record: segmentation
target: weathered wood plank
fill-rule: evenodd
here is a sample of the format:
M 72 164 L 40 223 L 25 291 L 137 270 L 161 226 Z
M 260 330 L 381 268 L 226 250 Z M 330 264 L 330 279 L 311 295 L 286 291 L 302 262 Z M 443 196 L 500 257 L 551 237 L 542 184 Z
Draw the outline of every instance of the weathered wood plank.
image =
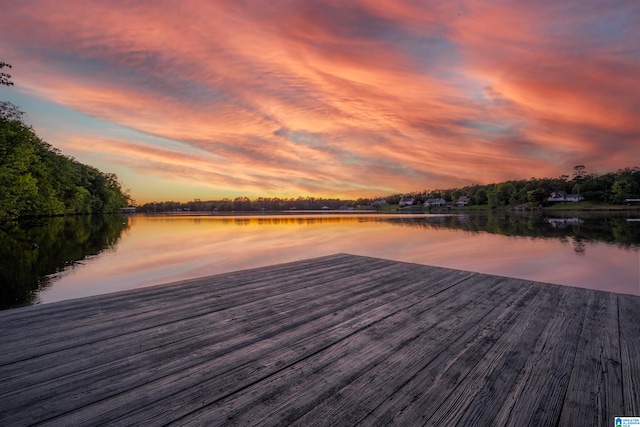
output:
M 3 368 L 6 378 L 10 378 L 14 375 L 19 376 L 16 385 L 41 384 L 45 381 L 58 378 L 66 373 L 78 374 L 84 369 L 97 369 L 102 363 L 116 362 L 110 364 L 110 369 L 118 369 L 118 363 L 125 359 L 130 362 L 132 357 L 147 360 L 158 358 L 166 359 L 163 349 L 172 349 L 172 353 L 196 351 L 198 345 L 213 342 L 223 342 L 233 337 L 242 336 L 246 339 L 250 338 L 249 331 L 254 335 L 266 333 L 277 324 L 277 318 L 289 319 L 293 316 L 303 315 L 295 321 L 307 321 L 318 312 L 325 313 L 331 304 L 365 301 L 376 296 L 382 292 L 390 292 L 394 288 L 382 286 L 372 290 L 367 280 L 359 285 L 354 278 L 353 286 L 344 289 L 339 294 L 329 294 L 326 289 L 306 288 L 279 296 L 273 296 L 239 306 L 235 306 L 196 317 L 173 322 L 159 327 L 153 326 L 136 331 L 134 336 L 127 334 L 120 335 L 82 346 L 59 351 L 32 358 L 22 363 L 15 363 Z M 379 270 L 379 279 L 390 280 L 390 285 L 403 277 L 390 271 L 386 276 Z M 43 369 L 45 374 L 55 374 L 46 368 L 54 363 L 62 368 L 55 372 L 56 377 L 48 377 L 39 373 Z M 134 347 L 130 346 L 133 339 L 141 344 Z M 234 319 L 241 319 L 233 325 L 228 324 Z M 105 345 L 111 350 L 107 354 L 103 350 Z M 293 308 L 291 301 L 295 301 Z
M 393 396 L 407 383 L 448 347 L 468 342 L 469 325 L 488 322 L 497 317 L 500 311 L 496 307 L 507 304 L 524 297 L 530 289 L 504 286 L 501 278 L 492 277 L 491 280 L 474 280 L 473 289 L 484 296 L 481 300 L 475 292 L 457 296 L 455 291 L 448 292 L 433 310 L 425 311 L 422 316 L 409 320 L 410 325 L 399 325 L 408 336 L 394 346 L 388 345 L 381 354 L 383 360 L 352 379 L 348 377 L 339 389 L 324 394 L 322 398 L 314 402 L 314 394 L 322 395 L 307 385 L 306 381 L 300 383 L 299 390 L 286 388 L 279 398 L 289 398 L 278 405 L 268 405 L 269 414 L 259 422 L 264 425 L 272 425 L 284 421 L 288 424 L 295 420 L 295 425 L 305 426 L 324 425 L 354 425 L 362 421 L 369 414 Z M 307 395 L 306 407 L 302 406 L 300 395 Z M 437 321 L 424 321 L 432 316 L 436 316 Z M 247 416 L 258 416 L 254 411 L 248 411 Z M 380 425 L 367 420 L 364 424 Z M 351 362 L 357 365 L 357 358 Z
M 58 365 L 75 375 L 81 374 L 83 365 L 92 370 L 100 369 L 101 360 L 105 364 L 100 353 L 106 345 L 110 350 L 106 361 L 115 360 L 109 366 L 109 370 L 118 369 L 118 363 L 128 362 L 139 353 L 143 362 L 159 359 L 165 364 L 171 355 L 190 354 L 198 350 L 198 346 L 208 345 L 213 342 L 231 349 L 238 343 L 224 341 L 239 338 L 245 342 L 257 341 L 275 327 L 287 327 L 292 324 L 308 322 L 316 316 L 321 316 L 335 309 L 334 304 L 341 302 L 346 305 L 359 303 L 373 298 L 382 293 L 393 291 L 398 282 L 402 280 L 402 274 L 395 268 L 388 271 L 387 276 L 379 274 L 381 282 L 387 279 L 388 286 L 371 289 L 368 276 L 364 275 L 359 286 L 355 277 L 351 287 L 335 288 L 340 292 L 334 296 L 324 287 L 317 287 L 321 293 L 311 291 L 316 288 L 302 287 L 297 293 L 280 295 L 284 308 L 277 305 L 278 296 L 256 300 L 250 304 L 211 313 L 191 319 L 169 323 L 163 331 L 151 327 L 146 331 L 123 335 L 100 342 L 95 341 L 82 347 L 74 347 L 69 350 L 50 354 L 15 365 L 17 372 L 22 372 L 25 366 L 36 368 L 43 366 L 47 374 L 46 366 Z M 38 388 L 43 381 L 55 379 L 56 388 L 68 386 L 58 378 L 46 378 L 38 375 L 26 379 Z M 131 340 L 142 343 L 144 347 L 131 348 Z M 292 311 L 292 301 L 295 301 L 295 312 L 282 311 L 283 308 Z M 19 400 L 25 396 L 14 396 Z M 295 315 L 303 315 L 299 320 Z M 231 319 L 240 319 L 237 323 Z M 171 353 L 166 354 L 165 349 Z
M 640 321 L 640 298 L 344 254 L 337 255 L 42 306 L 0 312 L 0 425 L 236 425 L 428 425 L 435 424 L 504 425 L 565 425 L 578 418 L 587 426 L 609 421 L 611 412 L 634 416 L 640 412 Z
M 638 298 L 624 295 L 618 295 L 619 319 L 620 359 L 622 367 L 622 387 L 624 406 L 624 413 L 615 415 L 634 416 L 640 416 L 640 307 L 638 303 Z
M 402 291 L 397 295 L 378 286 L 372 289 L 377 295 L 364 295 L 353 300 L 339 298 L 335 301 L 329 301 L 324 304 L 319 300 L 320 310 L 317 316 L 300 319 L 283 316 L 280 322 L 271 321 L 264 324 L 276 330 L 258 334 L 250 334 L 239 332 L 230 334 L 235 341 L 219 342 L 214 339 L 199 340 L 209 347 L 176 350 L 171 348 L 170 354 L 161 354 L 145 355 L 144 359 L 133 365 L 135 370 L 134 375 L 123 376 L 124 372 L 116 371 L 122 376 L 117 379 L 118 383 L 113 383 L 113 365 L 109 365 L 107 370 L 100 366 L 91 370 L 105 378 L 101 381 L 91 376 L 91 388 L 85 389 L 86 373 L 81 373 L 76 381 L 75 375 L 70 378 L 52 380 L 50 393 L 55 392 L 55 407 L 65 407 L 67 399 L 77 403 L 85 402 L 89 405 L 93 399 L 98 399 L 94 394 L 103 399 L 106 394 L 112 394 L 138 387 L 156 377 L 162 378 L 174 372 L 179 376 L 181 371 L 196 370 L 200 364 L 209 362 L 213 356 L 219 356 L 232 350 L 239 354 L 245 351 L 241 346 L 248 344 L 259 349 L 269 337 L 297 325 L 304 326 L 314 325 L 317 331 L 332 325 L 325 319 L 317 320 L 318 316 L 324 316 L 330 320 L 339 319 L 334 314 L 354 303 L 365 303 L 362 313 L 365 317 L 372 308 L 369 302 L 380 300 L 380 294 L 386 292 L 392 299 L 401 301 Z M 42 388 L 40 382 L 33 382 L 32 389 L 36 391 L 28 396 L 22 394 L 13 394 L 12 399 L 5 403 L 26 404 L 33 401 L 39 401 L 43 414 L 57 409 L 50 406 L 36 392 Z M 397 286 L 406 274 L 402 269 L 395 272 L 395 276 L 389 277 L 387 282 L 391 286 Z M 145 366 L 145 360 L 151 360 L 156 364 L 150 367 Z M 240 322 L 232 322 L 224 327 L 241 326 Z M 131 356 L 119 358 L 125 361 L 125 366 L 131 360 Z M 238 361 L 236 356 L 229 356 L 232 365 Z M 302 307 L 298 313 L 307 315 L 308 311 Z M 379 285 L 385 282 L 379 276 L 378 281 Z M 365 281 L 370 282 L 370 276 L 364 276 Z M 415 291 L 420 285 L 415 285 L 410 291 Z M 32 411 L 30 416 L 36 416 L 38 411 Z M 469 273 L 461 273 L 461 277 L 467 277 Z M 450 273 L 444 272 L 444 277 L 450 277 Z M 305 333 L 303 329 L 299 334 L 303 338 Z M 76 364 L 70 364 L 69 369 L 73 368 Z M 161 348 L 154 351 L 163 353 Z M 351 286 L 341 288 L 349 290 Z M 339 301 L 346 306 L 340 306 Z M 350 277 L 351 282 L 356 279 Z M 121 406 L 117 409 L 122 410 Z
M 0 332 L 0 337 L 5 343 L 9 343 L 14 332 L 31 325 L 37 325 L 33 332 L 46 338 L 52 331 L 58 333 L 56 320 L 64 320 L 65 324 L 75 329 L 87 325 L 101 324 L 105 320 L 112 322 L 128 318 L 133 314 L 155 313 L 159 310 L 171 308 L 176 297 L 180 298 L 184 305 L 195 302 L 206 304 L 208 298 L 217 298 L 263 288 L 265 276 L 273 280 L 273 291 L 295 284 L 312 276 L 318 281 L 325 277 L 329 282 L 334 276 L 347 275 L 352 271 L 374 269 L 378 266 L 389 265 L 389 261 L 381 260 L 352 262 L 349 258 L 337 258 L 322 259 L 310 270 L 308 262 L 289 263 L 279 269 L 270 268 L 265 271 L 248 270 L 246 276 L 232 273 L 140 289 L 133 290 L 40 306 L 34 306 L 19 310 L 17 315 L 11 316 L 7 314 L 16 310 L 0 312 L 0 322 L 4 327 Z
M 271 337 L 267 337 L 248 346 L 227 354 L 222 355 L 213 362 L 206 352 L 198 365 L 185 365 L 185 361 L 179 361 L 178 369 L 175 374 L 161 377 L 152 382 L 148 382 L 148 375 L 141 376 L 147 383 L 133 390 L 125 392 L 108 401 L 101 401 L 86 411 L 79 411 L 64 419 L 72 424 L 96 423 L 101 424 L 103 420 L 126 415 L 126 423 L 137 420 L 129 411 L 141 407 L 145 418 L 150 411 L 159 420 L 178 416 L 201 402 L 189 394 L 194 393 L 204 393 L 203 399 L 220 398 L 242 389 L 253 382 L 258 381 L 274 372 L 280 371 L 293 365 L 378 319 L 383 318 L 394 312 L 402 310 L 416 302 L 409 294 L 401 298 L 397 298 L 383 305 L 366 310 L 355 316 L 347 314 L 342 321 L 334 326 L 328 327 L 327 320 L 341 315 L 342 310 L 327 312 L 325 317 L 314 322 L 308 322 L 295 329 L 288 328 L 283 332 Z M 185 393 L 189 398 L 181 398 Z M 420 284 L 413 284 L 417 289 Z M 158 399 L 165 399 L 164 404 Z M 154 405 L 147 405 L 150 400 Z M 419 292 L 414 289 L 412 293 Z
M 141 320 L 158 318 L 158 313 L 162 312 L 161 323 L 169 314 L 178 313 L 185 313 L 192 316 L 191 308 L 201 308 L 215 310 L 224 309 L 231 305 L 240 305 L 258 299 L 300 288 L 300 281 L 304 281 L 307 287 L 324 284 L 344 275 L 360 273 L 352 269 L 326 273 L 323 268 L 313 277 L 307 277 L 298 274 L 284 279 L 278 276 L 268 278 L 276 283 L 268 288 L 264 288 L 264 275 L 258 283 L 249 282 L 250 288 L 245 282 L 236 283 L 233 292 L 227 292 L 221 291 L 216 287 L 217 283 L 212 283 L 206 288 L 200 289 L 195 296 L 181 293 L 174 295 L 166 303 L 151 299 L 140 297 L 137 302 L 142 307 L 144 316 L 139 316 L 140 312 L 136 307 L 126 306 L 120 307 L 117 316 L 104 315 L 101 311 L 104 304 L 100 301 L 94 309 L 100 313 L 92 315 L 90 319 L 83 322 L 90 327 L 98 327 L 108 330 L 113 323 L 120 330 L 127 324 L 139 324 Z M 42 326 L 49 334 L 54 332 L 57 338 L 64 333 L 57 324 L 49 322 Z M 70 321 L 65 321 L 65 326 L 72 326 L 71 335 L 77 335 L 83 325 Z M 372 271 L 379 267 L 374 264 L 366 267 L 367 271 Z M 94 333 L 96 330 L 82 329 L 83 334 Z M 111 323 L 107 326 L 103 325 L 105 320 Z M 177 300 L 180 304 L 176 305 Z
M 144 308 L 141 312 L 130 304 L 120 307 L 117 315 L 112 312 L 104 313 L 105 303 L 99 302 L 95 307 L 96 313 L 80 324 L 70 321 L 62 323 L 66 328 L 61 330 L 60 323 L 50 320 L 34 331 L 30 341 L 37 345 L 27 344 L 17 336 L 13 341 L 7 338 L 4 342 L 8 351 L 0 356 L 0 365 L 12 363 L 20 358 L 26 359 L 57 351 L 62 348 L 76 347 L 91 342 L 100 342 L 112 336 L 165 325 L 184 319 L 193 318 L 208 313 L 226 309 L 230 305 L 238 306 L 250 302 L 298 289 L 301 282 L 307 287 L 320 286 L 345 276 L 375 271 L 389 262 L 362 264 L 359 271 L 348 265 L 326 271 L 326 266 L 314 272 L 305 268 L 306 274 L 288 274 L 285 279 L 279 276 L 268 279 L 274 282 L 272 286 L 264 287 L 264 275 L 250 283 L 250 287 L 238 282 L 236 288 L 226 292 L 210 287 L 186 294 L 177 293 L 164 304 L 154 300 L 136 301 L 136 305 Z M 180 304 L 176 304 L 175 298 L 179 298 Z
M 488 402 L 504 402 L 505 388 L 509 390 L 514 379 L 522 369 L 535 344 L 545 329 L 557 306 L 558 289 L 545 288 L 546 298 L 537 300 L 532 310 L 527 310 L 526 315 L 513 322 L 498 336 L 492 339 L 493 343 L 485 352 L 473 352 L 470 362 L 475 364 L 463 376 L 457 371 L 459 366 L 470 366 L 462 356 L 451 369 L 455 378 L 462 378 L 452 384 L 451 380 L 440 384 L 438 389 L 433 390 L 437 396 L 447 396 L 429 416 L 426 421 L 435 425 L 446 423 L 459 424 L 464 419 L 468 410 L 473 411 L 479 397 L 485 409 L 496 411 L 496 405 L 489 405 Z M 452 389 L 447 395 L 447 389 Z
M 217 402 L 197 412 L 191 413 L 184 423 L 194 425 L 222 425 L 231 421 L 240 425 L 250 423 L 261 425 L 289 424 L 298 417 L 332 396 L 345 396 L 341 390 L 347 384 L 364 375 L 369 376 L 376 367 L 391 355 L 401 352 L 409 357 L 408 348 L 415 348 L 417 340 L 426 345 L 434 345 L 438 338 L 447 333 L 449 328 L 455 329 L 465 322 L 457 313 L 470 305 L 481 295 L 491 294 L 499 298 L 504 296 L 495 281 L 482 284 L 475 283 L 468 293 L 455 298 L 451 288 L 430 298 L 418 298 L 414 305 L 369 325 L 287 370 L 277 372 L 265 381 L 254 384 L 226 399 Z M 324 412 L 321 421 L 327 425 L 351 425 L 344 415 L 334 422 L 329 416 L 332 412 Z M 264 403 L 259 408 L 254 408 L 255 399 Z M 484 310 L 477 310 L 476 315 L 481 316 Z
M 0 330 L 0 338 L 7 343 L 16 330 L 33 325 L 33 333 L 46 337 L 51 331 L 58 333 L 56 329 L 57 320 L 61 320 L 75 328 L 83 325 L 100 324 L 103 320 L 117 321 L 122 317 L 126 318 L 132 314 L 149 313 L 153 316 L 157 310 L 166 308 L 162 304 L 171 306 L 176 297 L 184 299 L 185 304 L 189 303 L 188 296 L 196 300 L 206 298 L 226 296 L 230 293 L 245 292 L 251 289 L 264 289 L 264 278 L 269 277 L 275 287 L 290 286 L 293 282 L 297 283 L 310 275 L 330 276 L 341 272 L 347 276 L 351 270 L 374 268 L 378 265 L 388 265 L 392 262 L 385 260 L 355 260 L 346 256 L 332 256 L 319 259 L 317 264 L 309 264 L 309 260 L 288 263 L 281 266 L 247 270 L 242 275 L 236 272 L 144 288 L 91 297 L 0 312 L 0 323 L 5 327 Z M 7 315 L 17 311 L 16 315 Z
M 347 254 L 335 254 L 328 256 L 285 263 L 271 266 L 254 268 L 162 284 L 149 287 L 116 292 L 110 294 L 93 296 L 73 300 L 61 301 L 54 304 L 37 305 L 25 307 L 15 310 L 0 311 L 0 322 L 11 326 L 12 322 L 19 326 L 23 326 L 33 322 L 34 317 L 41 315 L 51 318 L 61 317 L 66 319 L 68 315 L 73 315 L 85 309 L 92 313 L 95 308 L 96 301 L 107 303 L 116 301 L 125 302 L 132 302 L 139 301 L 140 297 L 144 298 L 163 297 L 168 296 L 173 292 L 183 293 L 188 288 L 205 286 L 216 281 L 222 286 L 226 283 L 232 284 L 234 280 L 239 278 L 243 281 L 250 281 L 254 278 L 260 280 L 267 276 L 274 277 L 279 274 L 294 275 L 296 271 L 304 271 L 311 266 L 315 269 L 322 264 L 329 268 L 332 264 L 349 264 L 353 267 L 359 263 L 367 263 L 366 259 L 355 259 Z M 233 287 L 231 284 L 226 287 Z
M 474 398 L 460 419 L 462 424 L 480 425 L 487 422 L 495 422 L 502 425 L 518 425 L 527 424 L 540 426 L 549 425 L 556 425 L 559 417 L 576 353 L 577 344 L 581 331 L 587 309 L 587 299 L 568 288 L 563 288 L 561 298 L 551 317 L 538 337 L 533 348 L 524 352 L 518 352 L 517 363 L 513 365 L 513 371 L 505 370 L 504 365 L 492 371 L 481 390 Z M 486 404 L 490 401 L 505 402 L 502 406 Z M 526 345 L 522 342 L 519 347 Z
M 611 424 L 615 416 L 624 415 L 622 376 L 618 323 L 618 314 L 617 295 L 603 292 L 590 292 L 589 307 L 578 344 L 578 348 L 561 415 L 559 425 L 572 425 L 579 421 L 580 425 L 597 427 Z
M 449 344 L 431 360 L 412 378 L 394 393 L 392 397 L 383 403 L 368 415 L 362 424 L 381 425 L 421 425 L 426 423 L 434 425 L 434 418 L 439 417 L 447 419 L 460 416 L 473 397 L 479 392 L 493 370 L 498 367 L 513 371 L 516 359 L 526 354 L 526 346 L 541 333 L 557 302 L 557 289 L 550 287 L 534 287 L 523 294 L 521 298 L 506 301 L 502 304 L 496 304 L 499 308 L 494 314 L 498 317 L 489 317 L 484 321 L 469 325 L 469 331 L 459 340 Z

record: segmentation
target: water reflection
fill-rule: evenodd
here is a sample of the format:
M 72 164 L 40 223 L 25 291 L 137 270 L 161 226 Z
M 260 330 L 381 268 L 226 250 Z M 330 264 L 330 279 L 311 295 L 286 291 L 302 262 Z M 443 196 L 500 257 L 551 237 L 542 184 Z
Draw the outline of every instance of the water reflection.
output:
M 28 222 L 7 222 L 0 224 L 0 309 L 29 305 L 37 302 L 39 292 L 47 288 L 80 261 L 114 247 L 123 232 L 128 226 L 123 217 L 112 215 L 96 216 L 59 217 Z
M 342 252 L 474 271 L 560 284 L 639 295 L 640 223 L 627 221 L 625 217 L 582 218 L 578 221 L 551 221 L 542 215 L 367 215 L 347 214 L 297 215 L 228 216 L 196 215 L 137 216 L 129 218 L 129 229 L 118 242 L 116 236 L 92 252 L 96 253 L 106 246 L 115 248 L 84 261 L 61 276 L 49 276 L 47 283 L 54 284 L 39 292 L 39 301 L 49 302 L 152 285 L 172 281 L 298 260 Z M 67 238 L 57 236 L 58 244 Z M 23 238 L 27 245 L 33 238 Z M 82 259 L 80 254 L 69 259 Z M 60 271 L 57 267 L 48 272 Z
M 584 252 L 584 242 L 603 242 L 623 248 L 640 248 L 640 225 L 623 215 L 594 216 L 581 218 L 573 217 L 548 217 L 536 214 L 527 215 L 502 213 L 490 215 L 456 215 L 436 217 L 414 218 L 394 218 L 389 220 L 399 225 L 418 227 L 457 229 L 475 233 L 484 232 L 506 236 L 515 236 L 546 239 L 572 239 L 576 244 L 577 252 Z

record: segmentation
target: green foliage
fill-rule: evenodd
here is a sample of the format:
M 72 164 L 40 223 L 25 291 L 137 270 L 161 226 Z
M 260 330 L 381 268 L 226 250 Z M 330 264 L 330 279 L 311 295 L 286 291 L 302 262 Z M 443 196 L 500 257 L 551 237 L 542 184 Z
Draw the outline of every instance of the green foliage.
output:
M 620 173 L 613 183 L 611 190 L 611 201 L 614 203 L 625 203 L 625 199 L 636 198 L 640 195 L 640 183 L 635 179 L 631 173 Z
M 575 193 L 579 191 L 585 202 L 602 203 L 624 204 L 626 198 L 640 198 L 640 167 L 621 169 L 614 173 L 608 173 L 603 175 L 587 174 L 584 165 L 579 165 L 575 168 L 573 180 L 568 180 L 568 176 L 564 175 L 559 178 L 531 178 L 527 180 L 515 180 L 485 185 L 475 185 L 455 189 L 441 190 L 435 190 L 423 193 L 429 198 L 447 195 L 454 201 L 460 196 L 468 196 L 474 205 L 487 205 L 492 208 L 498 208 L 528 204 L 532 206 L 547 205 L 550 194 L 555 191 L 563 191 L 569 193 Z
M 481 205 L 488 204 L 488 200 L 487 191 L 485 188 L 481 188 L 476 190 L 474 194 L 475 194 L 473 199 L 475 204 L 477 205 Z
M 0 189 L 0 218 L 13 218 L 33 216 L 114 212 L 127 205 L 130 199 L 123 191 L 115 175 L 107 174 L 62 155 L 55 149 L 38 137 L 33 130 L 21 121 L 22 114 L 13 104 L 4 103 L 0 105 Z
M 640 198 L 640 169 L 635 167 L 620 170 L 614 173 L 608 173 L 600 176 L 592 174 L 581 173 L 571 180 L 565 175 L 558 178 L 531 178 L 527 180 L 513 180 L 495 184 L 475 185 L 459 188 L 400 194 L 395 194 L 384 197 L 388 204 L 384 208 L 378 209 L 379 212 L 394 211 L 403 195 L 411 195 L 421 204 L 428 199 L 441 197 L 449 203 L 454 203 L 462 196 L 468 196 L 471 205 L 464 209 L 502 208 L 526 205 L 533 207 L 549 205 L 548 199 L 552 192 L 559 191 L 571 193 L 578 184 L 576 178 L 580 183 L 580 194 L 585 198 L 582 204 L 570 204 L 575 207 L 611 203 L 624 204 L 626 198 Z M 377 198 L 350 200 L 330 199 L 309 197 L 287 198 L 272 198 L 262 197 L 252 200 L 246 197 L 238 197 L 232 200 L 227 198 L 207 201 L 196 200 L 184 203 L 172 201 L 148 203 L 138 207 L 139 212 L 162 212 L 188 210 L 193 211 L 247 212 L 288 210 L 294 208 L 298 210 L 318 210 L 325 206 L 335 210 L 344 207 L 370 207 Z
M 549 197 L 549 193 L 543 189 L 538 188 L 531 190 L 527 191 L 527 197 L 528 201 L 531 205 L 536 206 L 544 204 L 548 197 Z
M 286 198 L 280 198 L 276 197 L 272 198 L 262 197 L 252 200 L 246 197 L 238 197 L 232 200 L 227 198 L 219 200 L 203 201 L 199 200 L 183 203 L 171 201 L 159 202 L 151 202 L 138 207 L 138 211 L 145 212 L 195 211 L 246 212 L 275 211 L 295 209 L 298 210 L 319 210 L 326 206 L 333 210 L 347 207 L 354 208 L 361 206 L 368 207 L 372 206 L 373 199 L 368 199 L 362 198 L 355 201 L 351 200 L 330 199 L 310 197 Z

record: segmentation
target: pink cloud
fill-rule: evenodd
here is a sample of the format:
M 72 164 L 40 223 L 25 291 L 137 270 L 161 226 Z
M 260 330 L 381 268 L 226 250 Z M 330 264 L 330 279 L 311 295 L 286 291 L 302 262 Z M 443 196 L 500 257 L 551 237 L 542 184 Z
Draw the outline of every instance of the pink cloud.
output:
M 640 41 L 638 5 L 622 2 L 598 8 L 579 3 L 535 2 L 390 2 L 364 1 L 350 2 L 158 2 L 150 3 L 69 1 L 62 4 L 40 1 L 17 2 L 0 18 L 1 58 L 14 64 L 17 88 L 111 123 L 182 144 L 202 157 L 146 145 L 139 140 L 119 141 L 105 153 L 146 177 L 179 175 L 186 181 L 212 180 L 239 191 L 369 195 L 535 176 L 558 176 L 579 162 L 603 171 L 630 166 L 640 146 L 638 58 L 633 52 Z M 73 123 L 69 124 L 69 138 L 73 140 Z M 88 144 L 84 150 L 103 150 Z

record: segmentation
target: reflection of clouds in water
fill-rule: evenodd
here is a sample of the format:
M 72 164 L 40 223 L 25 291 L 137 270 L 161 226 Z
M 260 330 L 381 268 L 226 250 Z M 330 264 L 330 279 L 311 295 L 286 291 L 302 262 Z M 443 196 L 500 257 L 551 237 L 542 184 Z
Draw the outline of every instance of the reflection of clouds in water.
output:
M 584 249 L 576 256 L 574 239 L 517 237 L 448 228 L 442 224 L 444 217 L 432 218 L 427 222 L 407 217 L 382 220 L 376 216 L 328 215 L 315 217 L 257 217 L 253 218 L 187 217 L 149 217 L 139 216 L 132 220 L 130 231 L 118 245 L 115 251 L 105 254 L 60 279 L 41 296 L 44 302 L 152 285 L 178 280 L 322 256 L 341 252 L 415 263 L 432 265 L 624 293 L 638 293 L 638 270 L 635 266 L 638 250 L 625 250 L 609 244 L 579 240 Z

